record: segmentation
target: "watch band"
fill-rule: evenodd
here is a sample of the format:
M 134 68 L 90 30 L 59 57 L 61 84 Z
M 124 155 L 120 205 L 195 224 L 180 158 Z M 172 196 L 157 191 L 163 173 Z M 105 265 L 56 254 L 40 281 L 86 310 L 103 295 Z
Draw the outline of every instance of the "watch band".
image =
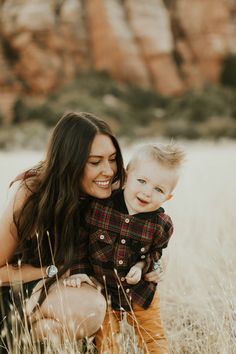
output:
M 55 276 L 58 272 L 58 268 L 54 265 L 49 265 L 46 269 L 46 274 L 48 278 L 51 278 Z

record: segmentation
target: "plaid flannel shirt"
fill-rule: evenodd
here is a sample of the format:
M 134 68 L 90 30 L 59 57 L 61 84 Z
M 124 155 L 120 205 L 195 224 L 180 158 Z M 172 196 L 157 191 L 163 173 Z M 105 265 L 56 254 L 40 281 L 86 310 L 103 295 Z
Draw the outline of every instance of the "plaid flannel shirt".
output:
M 104 200 L 96 199 L 91 201 L 84 217 L 86 232 L 84 229 L 81 234 L 82 245 L 77 265 L 77 271 L 75 266 L 73 272 L 85 272 L 92 274 L 96 277 L 98 281 L 104 285 L 105 291 L 111 298 L 113 308 L 117 310 L 122 308 L 129 311 L 132 301 L 146 309 L 151 304 L 156 288 L 156 284 L 146 281 L 142 278 L 138 284 L 132 285 L 126 283 L 125 277 L 132 266 L 139 261 L 146 261 L 145 273 L 153 270 L 153 262 L 155 262 L 162 256 L 162 249 L 166 247 L 173 231 L 173 226 L 170 217 L 164 213 L 164 209 L 160 208 L 156 211 L 152 212 L 129 215 L 124 200 L 123 191 L 117 191 L 113 193 L 112 197 Z

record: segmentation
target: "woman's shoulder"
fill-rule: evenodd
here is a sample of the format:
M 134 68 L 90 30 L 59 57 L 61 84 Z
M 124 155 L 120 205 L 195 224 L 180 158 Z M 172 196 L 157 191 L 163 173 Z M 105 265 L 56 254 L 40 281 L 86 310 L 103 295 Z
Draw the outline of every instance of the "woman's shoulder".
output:
M 32 169 L 27 170 L 23 172 L 22 172 L 15 177 L 10 183 L 10 187 L 15 183 L 19 181 L 23 182 L 24 181 L 29 181 L 33 179 L 34 181 L 38 176 L 38 170 L 36 168 L 32 168 Z
M 21 182 L 23 181 L 16 181 L 12 186 L 10 189 L 8 196 L 8 199 L 11 204 L 12 202 L 13 210 L 13 211 L 17 211 L 17 210 L 21 209 L 27 199 L 32 193 L 26 186 L 26 185 Z
M 37 184 L 38 180 L 38 174 L 37 170 L 33 169 L 31 169 L 19 174 L 10 184 L 9 195 L 10 199 L 14 200 L 14 210 L 16 210 L 21 209 L 28 197 L 34 193 L 35 185 Z

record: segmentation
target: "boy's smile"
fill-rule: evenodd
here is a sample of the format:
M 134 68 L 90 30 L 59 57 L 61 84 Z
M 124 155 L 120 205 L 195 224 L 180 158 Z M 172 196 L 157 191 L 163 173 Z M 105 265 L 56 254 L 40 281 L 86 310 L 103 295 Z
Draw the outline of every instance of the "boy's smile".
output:
M 144 206 L 148 204 L 148 201 L 146 201 L 141 198 L 140 199 L 137 195 L 137 199 L 142 207 L 143 206 Z

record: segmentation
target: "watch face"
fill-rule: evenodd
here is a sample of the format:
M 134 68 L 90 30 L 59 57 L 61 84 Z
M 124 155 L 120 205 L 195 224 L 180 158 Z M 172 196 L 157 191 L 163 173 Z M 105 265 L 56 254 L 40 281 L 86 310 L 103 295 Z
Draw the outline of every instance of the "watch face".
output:
M 47 273 L 48 277 L 52 277 L 56 275 L 58 272 L 58 270 L 56 266 L 54 265 L 50 265 L 47 269 Z

